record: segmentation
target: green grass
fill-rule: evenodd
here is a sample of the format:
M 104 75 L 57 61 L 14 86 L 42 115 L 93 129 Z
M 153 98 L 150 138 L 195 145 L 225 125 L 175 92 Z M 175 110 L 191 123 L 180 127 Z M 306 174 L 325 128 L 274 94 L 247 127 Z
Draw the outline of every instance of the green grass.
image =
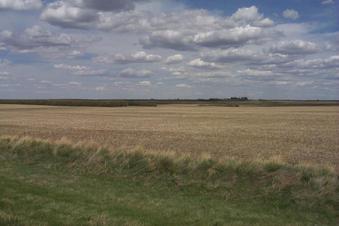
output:
M 132 152 L 109 152 L 101 148 L 78 146 L 59 143 L 53 144 L 43 141 L 36 141 L 28 139 L 2 138 L 0 142 L 0 225 L 336 225 L 338 218 L 338 183 L 336 175 L 327 170 L 292 166 L 276 163 L 248 163 L 231 161 L 220 163 L 210 159 L 201 160 L 170 156 L 148 155 L 140 151 Z

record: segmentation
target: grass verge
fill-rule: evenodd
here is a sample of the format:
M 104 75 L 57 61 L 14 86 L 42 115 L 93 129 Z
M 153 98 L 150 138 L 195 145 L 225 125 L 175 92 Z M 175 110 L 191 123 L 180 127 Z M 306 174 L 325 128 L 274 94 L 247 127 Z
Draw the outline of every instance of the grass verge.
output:
M 127 152 L 119 151 L 112 151 L 92 145 L 74 144 L 63 141 L 52 143 L 47 141 L 24 138 L 9 137 L 0 139 L 0 225 L 336 225 L 338 218 L 338 177 L 332 170 L 285 164 L 279 161 L 253 162 L 223 161 L 219 162 L 209 158 L 194 159 L 169 155 L 148 154 L 140 150 Z

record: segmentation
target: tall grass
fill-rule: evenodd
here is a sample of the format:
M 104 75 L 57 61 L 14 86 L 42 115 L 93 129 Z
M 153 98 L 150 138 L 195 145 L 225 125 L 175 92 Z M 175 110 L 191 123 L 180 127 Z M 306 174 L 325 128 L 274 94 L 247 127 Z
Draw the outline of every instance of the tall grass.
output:
M 294 165 L 286 164 L 278 158 L 264 161 L 243 161 L 227 160 L 219 161 L 207 157 L 193 158 L 187 155 L 178 156 L 171 153 L 155 153 L 145 152 L 142 148 L 128 151 L 113 151 L 101 146 L 82 142 L 74 144 L 65 139 L 54 142 L 43 140 L 32 139 L 28 137 L 21 138 L 17 137 L 0 137 L 0 157 L 8 159 L 18 159 L 29 163 L 46 164 L 52 165 L 53 167 L 67 169 L 76 173 L 87 173 L 95 175 L 111 175 L 125 177 L 133 177 L 153 179 L 174 183 L 177 187 L 198 186 L 204 189 L 211 190 L 216 192 L 235 189 L 244 193 L 244 197 L 252 196 L 260 196 L 264 200 L 279 200 L 279 205 L 283 203 L 300 205 L 309 208 L 318 208 L 333 211 L 338 207 L 339 189 L 338 177 L 332 168 L 323 168 L 301 165 Z

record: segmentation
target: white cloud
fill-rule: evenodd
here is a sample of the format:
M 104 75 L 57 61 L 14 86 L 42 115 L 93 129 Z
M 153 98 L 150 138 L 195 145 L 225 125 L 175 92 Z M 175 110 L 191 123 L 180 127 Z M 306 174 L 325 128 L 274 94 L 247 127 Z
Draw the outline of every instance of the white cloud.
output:
M 213 69 L 218 69 L 221 67 L 217 65 L 218 64 L 203 61 L 201 58 L 196 58 L 198 59 L 195 59 L 189 62 L 188 65 L 192 67 L 204 69 L 215 70 Z
M 319 48 L 315 43 L 307 41 L 299 40 L 293 40 L 291 41 L 282 41 L 276 44 L 270 49 L 271 51 L 272 52 L 284 54 L 292 54 L 290 55 L 297 54 L 307 54 L 316 53 L 319 49 Z
M 96 88 L 95 86 L 95 90 L 101 92 L 106 90 L 106 87 L 102 86 L 97 86 Z
M 116 54 L 109 56 L 100 56 L 95 58 L 94 60 L 95 62 L 111 64 L 109 63 L 112 63 L 126 64 L 133 63 L 152 63 L 161 61 L 162 57 L 159 55 L 151 54 L 147 54 L 147 53 L 143 51 L 140 51 L 135 53 L 127 55 L 121 54 Z
M 139 51 L 141 52 L 136 52 L 136 53 L 131 55 L 131 58 L 130 58 L 132 62 L 156 62 L 161 60 L 163 58 L 159 55 L 148 54 L 143 51 Z M 119 55 L 118 60 L 125 61 L 127 58 L 127 61 L 129 61 L 129 57 L 126 58 L 125 56 L 120 56 Z
M 280 86 L 285 86 L 291 84 L 291 82 L 289 81 L 273 81 L 272 84 Z
M 296 82 L 295 85 L 298 86 L 302 86 L 300 87 L 312 85 L 314 82 L 315 81 L 299 81 L 301 82 Z
M 202 95 L 225 95 L 232 90 L 247 90 L 253 94 L 271 92 L 267 87 L 274 85 L 281 85 L 281 89 L 295 88 L 302 89 L 310 88 L 304 82 L 313 81 L 315 85 L 330 83 L 327 87 L 333 86 L 339 76 L 336 42 L 337 33 L 326 30 L 326 34 L 317 32 L 325 19 L 313 24 L 305 17 L 302 22 L 286 22 L 279 20 L 278 24 L 266 16 L 255 6 L 240 8 L 232 14 L 226 15 L 220 12 L 191 8 L 178 1 L 166 1 L 170 7 L 158 7 L 154 11 L 153 4 L 164 6 L 164 1 L 150 1 L 144 2 L 136 0 L 55 0 L 45 1 L 46 7 L 42 10 L 41 19 L 46 22 L 37 22 L 37 12 L 21 13 L 5 12 L 3 18 L 8 14 L 18 15 L 19 25 L 8 32 L 10 25 L 5 21 L 0 32 L 0 51 L 12 60 L 12 64 L 1 67 L 0 71 L 5 72 L 9 71 L 15 75 L 9 77 L 11 82 L 27 74 L 21 81 L 26 82 L 28 77 L 34 77 L 38 81 L 45 79 L 54 82 L 49 91 L 58 84 L 74 88 L 86 84 L 82 91 L 74 95 L 86 96 L 85 91 L 93 91 L 98 87 L 114 87 L 100 96 L 131 97 L 137 95 L 144 96 L 147 90 L 149 96 L 171 97 L 185 93 L 185 88 L 191 88 L 191 84 L 197 84 L 200 89 L 185 94 L 194 96 L 198 91 Z M 141 86 L 157 85 L 159 80 L 163 81 L 162 89 L 148 89 Z M 94 34 L 101 37 L 90 42 L 82 40 Z M 71 75 L 104 75 L 95 78 L 69 76 Z M 38 23 L 40 25 L 25 28 L 26 24 Z M 9 96 L 0 89 L 0 96 Z M 46 74 L 52 64 L 55 69 Z M 320 7 L 319 10 L 324 10 L 328 7 Z M 68 82 L 76 77 L 77 81 Z M 27 82 L 27 88 L 33 82 Z M 174 87 L 183 88 L 178 89 L 173 92 Z
M 43 80 L 39 81 L 39 83 L 47 85 L 49 85 L 53 84 L 51 81 L 47 80 Z
M 0 80 L 5 80 L 10 79 L 7 77 L 11 74 L 9 72 L 5 71 L 0 71 Z
M 60 64 L 56 64 L 55 63 L 54 68 L 60 69 L 73 70 L 77 71 L 75 70 L 84 70 L 88 68 L 86 66 L 76 65 L 72 65 Z
M 193 39 L 194 43 L 203 46 L 212 46 L 210 47 L 216 46 L 214 47 L 221 46 L 229 46 L 247 43 L 248 41 L 253 40 L 254 40 L 261 37 L 262 33 L 262 29 L 258 27 L 254 27 L 249 25 L 247 25 L 243 27 L 236 27 L 228 30 L 214 31 L 207 32 L 201 33 L 196 34 Z
M 242 20 L 249 21 L 258 20 L 256 19 L 261 18 L 261 15 L 258 13 L 258 9 L 254 6 L 250 6 L 252 7 L 244 8 L 240 8 L 232 15 L 232 19 L 237 20 Z
M 75 50 L 73 50 L 69 52 L 68 55 L 71 59 L 72 58 L 78 57 L 82 55 L 83 55 L 81 51 Z
M 55 64 L 53 68 L 65 70 L 70 72 L 70 73 L 74 75 L 87 76 L 94 76 L 103 75 L 107 72 L 105 70 L 101 69 L 92 69 L 86 66 L 78 65 L 59 64 L 58 64 Z
M 252 50 L 244 48 L 228 48 L 230 49 L 223 50 L 219 50 L 209 51 L 202 53 L 202 58 L 208 61 L 222 62 L 225 63 L 230 62 L 241 61 L 254 60 L 259 58 L 262 59 L 263 55 Z
M 137 84 L 140 86 L 150 86 L 153 84 L 149 81 L 141 81 Z
M 86 8 L 104 11 L 108 11 L 125 10 L 129 10 L 134 9 L 134 2 L 136 1 L 128 0 L 82 0 L 78 0 L 74 2 L 77 6 Z
M 2 76 L 7 75 L 5 76 L 9 75 L 9 72 L 5 71 L 0 71 L 0 75 L 4 75 Z
M 114 16 L 114 14 L 108 14 L 108 12 L 126 11 L 131 10 L 135 8 L 135 3 L 145 1 L 145 0 L 80 0 L 58 0 L 60 1 L 53 2 L 47 5 L 41 15 L 42 19 L 54 25 L 63 27 L 80 28 L 101 27 L 103 28 L 109 26 L 108 24 L 110 21 L 110 15 Z
M 262 29 L 263 28 L 248 25 L 244 26 L 236 27 L 229 29 L 225 29 L 202 32 L 198 31 L 194 33 L 190 32 L 184 32 L 171 30 L 159 31 L 153 32 L 145 38 L 141 39 L 141 44 L 146 48 L 150 48 L 159 47 L 172 49 L 177 50 L 193 50 L 199 47 L 227 47 L 236 46 L 256 41 L 264 36 Z
M 73 41 L 73 39 L 68 34 L 62 33 L 58 34 L 54 34 L 51 32 L 39 26 L 36 25 L 34 26 L 25 30 L 25 34 L 27 38 L 38 43 L 46 43 L 49 45 L 70 45 Z
M 13 34 L 12 32 L 7 30 L 4 30 L 0 32 L 0 37 L 4 39 L 9 38 L 11 38 Z
M 72 81 L 68 83 L 69 85 L 74 86 L 80 86 L 83 84 L 80 82 Z
M 263 18 L 265 17 L 261 14 L 259 12 L 256 6 L 250 6 L 252 7 L 244 8 L 239 8 L 231 17 L 231 19 L 237 22 L 245 23 L 246 24 L 253 23 L 253 25 L 257 26 L 261 26 L 265 27 L 272 26 L 274 23 L 271 19 L 267 18 Z
M 186 84 L 182 83 L 180 84 L 176 84 L 176 87 L 179 88 L 187 88 L 188 89 L 192 87 L 193 86 Z
M 145 48 L 161 48 L 172 49 L 181 51 L 186 50 L 196 50 L 202 47 L 227 47 L 240 45 L 248 43 L 252 43 L 265 37 L 266 32 L 262 30 L 274 25 L 273 21 L 259 13 L 258 9 L 254 6 L 247 8 L 241 8 L 230 17 L 225 17 L 212 14 L 205 10 L 180 10 L 177 12 L 165 12 L 161 13 L 140 11 L 124 11 L 116 13 L 106 12 L 85 8 L 80 4 L 70 4 L 62 1 L 55 3 L 51 3 L 42 14 L 42 18 L 52 24 L 65 27 L 82 28 L 90 28 L 124 32 L 135 32 L 144 34 L 140 40 L 140 44 Z
M 305 59 L 299 59 L 294 61 L 287 64 L 285 65 L 287 66 L 303 68 L 310 69 L 326 69 L 339 67 L 339 55 L 336 55 L 332 56 L 325 58 Z
M 166 64 L 174 64 L 182 62 L 184 58 L 183 55 L 179 54 L 175 54 L 175 55 L 170 56 L 166 59 L 165 63 L 166 61 Z
M 171 30 L 166 30 L 162 31 L 157 31 L 153 32 L 149 35 L 146 37 L 140 40 L 140 43 L 146 48 L 150 48 L 159 47 L 177 50 L 193 50 L 195 46 L 192 46 L 193 37 L 183 33 L 183 32 Z
M 290 61 L 295 59 L 288 55 L 279 53 L 273 53 L 266 51 L 262 49 L 252 49 L 245 47 L 239 48 L 230 48 L 225 50 L 221 50 L 207 51 L 201 54 L 202 59 L 208 62 L 213 62 L 221 64 L 225 64 L 234 65 L 237 63 L 241 63 L 243 65 L 260 65 L 264 66 L 282 64 Z
M 75 41 L 71 36 L 65 33 L 59 33 L 59 34 L 51 32 L 50 31 L 39 26 L 35 25 L 35 26 L 25 29 L 25 31 L 20 33 L 14 33 L 10 31 L 5 31 L 1 32 L 0 37 L 0 41 L 2 41 L 7 47 L 11 47 L 17 50 L 30 50 L 38 48 L 60 47 L 64 47 L 72 45 Z
M 275 74 L 272 71 L 264 70 L 247 69 L 245 70 L 241 70 L 237 72 L 241 75 L 248 76 L 258 76 L 260 77 L 265 76 L 263 77 L 267 76 L 271 76 Z
M 42 3 L 41 0 L 0 0 L 0 9 L 15 10 L 34 10 L 38 9 L 42 7 Z
M 153 72 L 149 70 L 137 70 L 132 68 L 128 68 L 123 70 L 118 74 L 122 77 L 127 78 L 138 78 L 149 77 L 153 75 Z
M 60 1 L 55 1 L 57 2 L 50 3 L 41 14 L 41 19 L 46 21 L 53 25 L 57 25 L 62 27 L 81 28 L 87 28 L 94 25 L 99 18 L 97 12 L 87 9 L 80 8 L 72 5 L 68 2 Z
M 333 1 L 335 0 L 323 0 L 321 3 L 324 5 L 328 5 L 336 3 Z
M 4 43 L 0 43 L 0 51 L 4 51 L 8 49 L 6 48 Z
M 71 3 L 78 7 L 91 9 L 101 11 L 122 11 L 133 10 L 135 7 L 135 3 L 148 1 L 146 0 L 72 0 Z
M 298 11 L 297 11 L 293 9 L 287 9 L 283 11 L 283 14 L 282 14 L 284 18 L 295 20 L 299 18 L 299 14 Z

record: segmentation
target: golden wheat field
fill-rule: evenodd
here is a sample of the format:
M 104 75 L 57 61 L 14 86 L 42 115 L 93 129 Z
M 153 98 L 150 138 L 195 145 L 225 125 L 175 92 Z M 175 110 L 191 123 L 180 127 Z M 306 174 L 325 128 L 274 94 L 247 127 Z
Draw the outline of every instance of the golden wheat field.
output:
M 163 105 L 156 107 L 130 107 L 116 108 L 94 107 L 64 107 L 42 106 L 8 105 L 0 105 L 0 135 L 9 135 L 28 136 L 46 139 L 57 140 L 65 138 L 73 142 L 92 142 L 106 146 L 113 150 L 126 150 L 140 148 L 147 152 L 171 152 L 194 156 L 208 156 L 219 159 L 226 159 L 230 158 L 244 160 L 264 159 L 277 158 L 292 163 L 306 163 L 331 165 L 338 168 L 339 162 L 339 107 L 241 107 L 237 108 L 187 105 Z

